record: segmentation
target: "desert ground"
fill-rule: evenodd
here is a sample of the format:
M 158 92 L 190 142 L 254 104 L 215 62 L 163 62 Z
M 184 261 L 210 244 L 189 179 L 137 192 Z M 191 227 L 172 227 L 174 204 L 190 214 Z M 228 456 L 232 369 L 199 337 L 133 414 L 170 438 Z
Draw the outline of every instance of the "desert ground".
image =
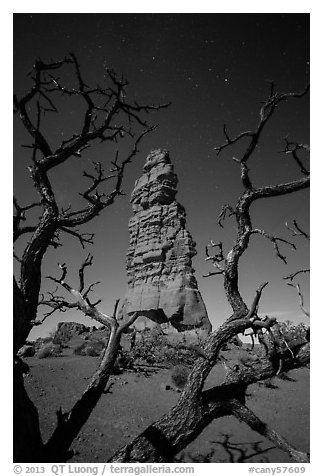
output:
M 72 446 L 75 454 L 70 462 L 105 462 L 122 445 L 128 443 L 148 425 L 160 417 L 174 405 L 179 397 L 179 392 L 169 388 L 171 369 L 162 369 L 156 372 L 148 373 L 129 371 L 111 377 L 111 393 L 104 394 L 91 416 Z M 43 358 L 31 357 L 24 359 L 30 367 L 30 372 L 25 377 L 26 389 L 39 411 L 40 425 L 44 441 L 50 436 L 55 426 L 56 412 L 60 406 L 64 410 L 70 409 L 87 385 L 98 363 L 98 357 L 82 356 L 70 354 L 57 357 Z M 300 450 L 309 452 L 309 369 L 296 369 L 288 374 L 289 381 L 276 377 L 268 383 L 262 382 L 249 387 L 247 404 L 268 424 L 272 426 Z M 177 456 L 177 461 L 188 462 L 290 462 L 288 455 L 276 448 L 268 441 L 232 417 L 225 417 L 211 423 L 198 438 Z M 220 382 L 224 375 L 224 367 L 220 364 L 215 366 L 206 383 L 206 388 Z

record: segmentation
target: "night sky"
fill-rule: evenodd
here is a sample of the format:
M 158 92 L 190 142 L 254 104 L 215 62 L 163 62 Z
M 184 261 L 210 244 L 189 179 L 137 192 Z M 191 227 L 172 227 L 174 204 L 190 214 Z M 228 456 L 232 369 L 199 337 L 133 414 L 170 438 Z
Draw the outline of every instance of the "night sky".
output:
M 14 14 L 14 90 L 19 96 L 31 85 L 27 75 L 35 59 L 40 57 L 45 61 L 61 59 L 72 50 L 78 58 L 86 81 L 92 84 L 103 81 L 104 68 L 108 66 L 125 75 L 129 81 L 129 95 L 142 103 L 173 103 L 168 109 L 151 114 L 151 122 L 160 124 L 158 129 L 146 137 L 140 148 L 140 153 L 127 170 L 123 188 L 127 194 L 83 229 L 96 232 L 95 244 L 83 251 L 76 239 L 66 236 L 63 240 L 64 247 L 46 253 L 42 275 L 58 274 L 56 263 L 65 261 L 70 271 L 68 283 L 77 285 L 77 269 L 89 250 L 94 256 L 94 264 L 87 276 L 90 281 L 101 281 L 93 297 L 102 298 L 101 311 L 112 312 L 116 298 L 122 298 L 126 289 L 125 256 L 128 244 L 127 224 L 131 213 L 129 197 L 135 181 L 141 174 L 145 159 L 151 148 L 168 148 L 179 180 L 177 198 L 187 210 L 187 227 L 197 244 L 198 255 L 192 261 L 212 325 L 217 325 L 230 315 L 231 310 L 224 294 L 222 277 L 202 278 L 212 268 L 205 262 L 204 247 L 211 239 L 223 242 L 226 252 L 232 246 L 235 228 L 235 221 L 228 219 L 223 230 L 217 226 L 217 217 L 224 203 L 234 204 L 242 190 L 239 167 L 232 159 L 243 145 L 226 150 L 218 157 L 213 148 L 224 142 L 222 127 L 225 122 L 231 135 L 256 126 L 261 102 L 267 98 L 269 91 L 268 80 L 273 80 L 279 91 L 299 91 L 309 83 L 309 14 L 100 14 Z M 263 294 L 260 312 L 275 315 L 281 320 L 306 321 L 300 310 L 295 289 L 288 287 L 282 277 L 309 265 L 309 245 L 303 238 L 295 238 L 297 252 L 282 244 L 281 250 L 289 259 L 288 266 L 278 259 L 269 241 L 259 237 L 253 237 L 249 248 L 241 260 L 240 275 L 240 290 L 247 304 L 251 302 L 256 288 L 266 279 L 270 282 Z M 300 174 L 292 159 L 279 152 L 284 147 L 283 136 L 301 143 L 309 143 L 309 96 L 280 105 L 265 132 L 256 153 L 249 163 L 255 185 L 269 185 L 300 178 Z M 252 209 L 253 226 L 287 239 L 291 236 L 284 224 L 295 219 L 302 228 L 309 231 L 309 190 L 290 195 L 257 202 Z M 107 163 L 113 157 L 111 148 L 104 143 L 85 152 L 80 164 L 74 158 L 51 174 L 60 207 L 67 206 L 85 186 L 82 173 L 94 159 Z M 28 143 L 28 136 L 15 118 L 14 153 L 14 190 L 19 202 L 24 205 L 36 198 L 26 167 L 31 163 L 30 152 L 19 145 Z M 50 119 L 46 127 L 47 135 L 52 143 L 77 131 L 82 110 L 72 101 L 65 104 L 63 113 Z M 33 331 L 32 336 L 47 334 L 61 320 L 78 320 L 89 323 L 80 313 L 57 314 Z M 307 276 L 299 279 L 306 298 L 305 305 L 309 306 L 309 281 Z M 44 280 L 44 291 L 52 287 Z M 16 248 L 21 253 L 22 244 Z

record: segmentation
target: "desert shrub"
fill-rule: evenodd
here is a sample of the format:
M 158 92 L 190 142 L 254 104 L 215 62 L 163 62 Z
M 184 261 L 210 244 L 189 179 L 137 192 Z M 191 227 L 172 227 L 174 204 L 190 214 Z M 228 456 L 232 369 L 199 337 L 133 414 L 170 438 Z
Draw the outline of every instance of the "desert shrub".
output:
M 37 356 L 39 359 L 47 358 L 52 356 L 53 350 L 52 345 L 47 345 L 43 347 L 39 350 Z
M 82 343 L 75 347 L 74 350 L 74 354 L 77 355 L 85 355 L 85 349 L 87 344 L 86 342 L 82 342 Z
M 137 332 L 136 336 L 132 336 L 131 344 L 129 354 L 133 363 L 137 363 L 149 365 L 157 364 L 169 367 L 179 365 L 183 365 L 190 367 L 194 365 L 197 356 L 196 352 L 192 347 L 191 338 L 189 341 L 185 335 L 179 336 L 179 339 L 170 339 L 158 328 L 154 328 L 152 329 L 146 329 L 141 332 Z M 198 333 L 194 341 L 195 347 L 203 347 L 203 339 Z
M 272 331 L 277 339 L 279 339 L 283 336 L 288 343 L 295 343 L 299 340 L 301 342 L 307 340 L 307 336 L 309 327 L 303 323 L 295 324 L 291 321 L 287 321 L 283 322 L 279 322 L 277 326 L 273 326 Z
M 104 340 L 102 339 L 97 339 L 95 340 L 91 340 L 91 346 L 92 346 L 97 350 L 100 352 L 101 352 L 101 350 L 105 348 L 106 344 Z
M 140 340 L 136 341 L 129 352 L 131 357 L 135 361 L 143 362 L 148 365 L 159 364 L 169 366 L 173 366 L 182 364 L 184 365 L 191 366 L 195 363 L 196 356 L 195 352 L 187 347 L 182 343 L 176 343 L 172 344 L 168 342 L 164 335 L 156 332 L 152 337 L 144 332 L 141 335 Z
M 172 382 L 177 388 L 182 389 L 184 388 L 187 382 L 188 377 L 189 373 L 189 369 L 186 366 L 182 365 L 178 365 L 174 367 L 173 368 L 171 372 L 171 380 Z
M 70 348 L 70 345 L 67 343 L 66 343 L 62 342 L 64 343 L 59 344 L 61 349 L 66 349 Z
M 152 329 L 147 331 L 147 337 L 151 342 L 153 346 L 160 347 L 161 345 L 165 345 L 166 341 L 166 338 L 162 331 L 158 328 L 156 327 Z
M 48 344 L 43 347 L 38 351 L 37 356 L 40 359 L 58 356 L 61 352 L 61 347 L 58 345 Z
M 91 340 L 87 341 L 86 346 L 86 352 L 85 350 L 86 355 L 95 356 L 99 356 L 105 347 L 106 346 L 105 342 L 101 339 L 96 339 L 98 340 Z
M 156 347 L 153 352 L 154 347 L 153 342 L 147 335 L 147 331 L 143 331 L 140 335 L 140 339 L 132 346 L 131 352 L 132 358 L 136 361 L 143 361 L 150 364 L 159 360 L 154 359 L 154 353 L 156 353 L 155 357 L 157 358 L 158 351 L 157 351 Z
M 119 375 L 123 373 L 124 369 L 119 366 L 118 360 L 117 359 L 113 366 L 111 370 L 111 375 Z
M 176 365 L 184 365 L 190 367 L 194 365 L 196 358 L 196 352 L 192 349 L 186 347 L 181 343 L 177 343 L 177 344 L 169 346 L 167 352 L 165 348 L 166 356 L 170 355 L 169 359 L 169 363 Z
M 85 347 L 85 355 L 91 356 L 92 357 L 99 356 L 100 354 L 100 353 L 94 346 L 88 345 L 90 346 Z
M 103 339 L 99 339 L 97 340 L 87 340 L 83 342 L 74 348 L 74 354 L 77 355 L 81 355 L 96 356 L 100 356 L 102 351 L 105 347 L 105 343 Z
M 134 360 L 132 356 L 132 353 L 123 349 L 122 349 L 119 354 L 117 359 L 117 363 L 120 368 L 125 369 L 129 369 L 133 368 Z
M 163 354 L 165 361 L 165 363 L 170 363 L 173 365 L 179 364 L 178 363 L 178 354 L 173 346 L 168 346 L 164 349 Z

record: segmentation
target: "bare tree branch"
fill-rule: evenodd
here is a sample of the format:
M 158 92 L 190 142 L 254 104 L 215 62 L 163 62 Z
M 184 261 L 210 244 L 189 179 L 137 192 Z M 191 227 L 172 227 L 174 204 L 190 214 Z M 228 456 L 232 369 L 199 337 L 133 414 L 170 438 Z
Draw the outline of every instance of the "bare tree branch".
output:
M 233 415 L 237 417 L 241 421 L 245 423 L 252 429 L 260 434 L 264 436 L 274 443 L 276 447 L 280 448 L 284 451 L 288 453 L 294 461 L 301 463 L 309 463 L 308 455 L 295 449 L 289 442 L 257 417 L 246 405 L 244 405 L 237 400 L 231 400 L 231 407 Z
M 259 234 L 263 236 L 272 242 L 274 246 L 274 248 L 276 252 L 277 257 L 282 260 L 285 264 L 287 264 L 287 260 L 286 256 L 282 255 L 279 249 L 278 242 L 281 242 L 289 245 L 295 250 L 296 250 L 296 246 L 291 242 L 285 239 L 277 237 L 268 233 L 263 230 L 258 229 L 254 229 L 253 231 L 252 229 L 252 233 L 257 234 Z
M 146 134 L 154 130 L 156 126 L 148 126 L 146 121 L 141 116 L 147 113 L 164 108 L 166 105 L 141 106 L 126 99 L 126 90 L 127 82 L 109 70 L 106 76 L 106 86 L 91 87 L 87 85 L 76 56 L 72 53 L 61 61 L 49 63 L 37 60 L 30 75 L 33 84 L 30 90 L 20 97 L 14 96 L 15 111 L 22 124 L 32 138 L 30 146 L 32 153 L 31 161 L 32 165 L 28 167 L 34 186 L 40 197 L 42 212 L 37 224 L 32 226 L 20 227 L 21 221 L 29 207 L 19 207 L 16 200 L 16 215 L 14 219 L 14 239 L 25 233 L 32 233 L 32 238 L 28 243 L 21 259 L 21 289 L 28 311 L 24 314 L 30 326 L 24 326 L 24 333 L 16 333 L 20 340 L 18 348 L 23 344 L 32 326 L 31 321 L 35 321 L 39 299 L 42 259 L 49 246 L 60 246 L 56 239 L 59 230 L 79 238 L 82 247 L 92 242 L 93 235 L 74 230 L 98 215 L 107 207 L 113 204 L 116 198 L 122 194 L 122 182 L 126 168 L 139 151 L 139 145 Z M 59 210 L 49 174 L 51 170 L 74 156 L 81 157 L 83 151 L 96 141 L 112 140 L 116 144 L 126 136 L 133 141 L 132 149 L 119 164 L 115 158 L 113 162 L 114 173 L 104 176 L 103 165 L 97 163 L 94 175 L 87 173 L 93 188 L 82 194 L 88 205 L 81 210 Z M 46 127 L 41 124 L 47 112 L 55 112 L 59 110 L 58 98 L 63 95 L 67 97 L 71 96 L 87 105 L 80 130 L 65 138 L 57 149 L 53 150 L 45 133 Z M 58 76 L 63 67 L 71 70 L 76 80 L 75 86 L 65 86 Z M 114 182 L 110 191 L 100 192 L 97 187 L 107 181 Z M 140 131 L 144 123 L 146 128 Z
M 234 216 L 236 215 L 236 211 L 233 208 L 233 207 L 228 204 L 224 204 L 226 205 L 223 205 L 220 213 L 218 219 L 218 224 L 222 229 L 223 227 L 223 222 L 227 216 L 227 213 L 229 217 Z
M 310 173 L 305 167 L 302 160 L 301 159 L 298 154 L 298 151 L 302 150 L 308 152 L 309 154 L 310 150 L 310 149 L 308 145 L 304 144 L 299 144 L 294 142 L 290 142 L 286 137 L 284 138 L 285 144 L 285 149 L 280 152 L 287 154 L 291 154 L 298 166 L 300 170 L 303 174 L 307 176 L 311 174 Z
M 211 277 L 217 275 L 223 275 L 223 271 L 217 271 L 213 272 L 208 272 L 207 274 L 203 274 L 202 277 L 205 278 Z
M 290 274 L 290 275 L 283 277 L 284 280 L 290 280 L 292 281 L 295 277 L 299 275 L 299 274 L 308 273 L 310 272 L 310 269 L 302 269 L 300 270 L 299 270 L 295 272 Z
M 297 291 L 299 298 L 299 303 L 300 307 L 304 314 L 308 317 L 310 317 L 310 313 L 304 306 L 304 297 L 301 291 L 300 285 L 299 283 L 295 284 L 294 285 L 291 281 L 288 285 L 295 288 Z
M 76 237 L 77 238 L 78 238 L 83 249 L 85 248 L 85 244 L 93 244 L 94 242 L 93 243 L 94 234 L 92 233 L 81 233 L 76 230 L 71 230 L 65 227 L 61 226 L 60 225 L 59 230 Z
M 82 264 L 79 270 L 79 279 L 80 283 L 78 291 L 81 293 L 84 289 L 84 272 L 85 268 L 92 265 L 93 260 L 93 256 L 89 254 L 88 254 L 85 260 Z
M 285 224 L 286 228 L 292 232 L 292 236 L 302 236 L 306 238 L 308 240 L 310 240 L 310 237 L 308 233 L 307 233 L 299 227 L 296 220 L 294 218 L 293 222 L 294 228 L 290 227 L 287 222 Z
M 298 93 L 281 93 L 275 92 L 273 83 L 271 82 L 269 96 L 260 109 L 259 114 L 259 121 L 254 131 L 243 132 L 234 137 L 230 137 L 225 126 L 223 130 L 226 139 L 225 143 L 215 149 L 218 154 L 224 149 L 244 138 L 249 139 L 249 143 L 242 150 L 240 157 L 234 159 L 240 166 L 242 183 L 244 191 L 239 198 L 235 207 L 227 204 L 223 206 L 219 216 L 218 224 L 223 228 L 223 221 L 227 215 L 234 216 L 237 224 L 237 235 L 233 246 L 227 254 L 223 268 L 224 286 L 227 298 L 234 312 L 232 319 L 239 319 L 248 313 L 248 309 L 239 291 L 238 280 L 238 267 L 240 258 L 249 245 L 250 237 L 253 233 L 260 233 L 273 243 L 278 257 L 286 263 L 286 257 L 280 253 L 278 242 L 283 242 L 295 248 L 295 244 L 269 234 L 261 230 L 253 229 L 250 214 L 250 207 L 258 199 L 287 195 L 308 188 L 311 184 L 309 175 L 297 180 L 280 184 L 256 187 L 252 184 L 249 173 L 248 163 L 258 144 L 265 126 L 280 103 L 291 98 L 302 98 L 308 91 L 308 87 Z M 218 272 L 210 272 L 207 276 L 211 276 L 219 274 Z
M 131 162 L 133 158 L 139 151 L 138 146 L 144 136 L 155 129 L 155 126 L 152 127 L 143 131 L 142 131 L 135 141 L 132 151 L 129 154 L 123 161 L 119 163 L 117 154 L 115 159 L 112 162 L 113 168 L 113 172 L 115 175 L 116 182 L 114 190 L 112 192 L 99 194 L 98 192 L 92 194 L 93 190 L 101 183 L 105 180 L 112 178 L 112 176 L 106 177 L 103 176 L 103 170 L 99 164 L 97 167 L 98 177 L 90 176 L 90 174 L 85 175 L 93 180 L 92 185 L 81 195 L 90 202 L 90 206 L 82 210 L 67 213 L 60 217 L 59 222 L 59 226 L 68 227 L 75 227 L 87 222 L 100 213 L 103 209 L 112 204 L 117 196 L 123 194 L 121 187 L 125 169 L 127 165 Z
M 13 201 L 16 213 L 13 217 L 13 239 L 14 243 L 22 234 L 28 233 L 32 233 L 38 228 L 35 226 L 26 226 L 22 228 L 20 226 L 20 222 L 26 220 L 25 212 L 31 209 L 41 205 L 41 203 L 37 202 L 28 205 L 23 207 L 19 206 L 16 198 L 14 195 Z
M 177 404 L 165 415 L 150 425 L 129 444 L 119 449 L 109 461 L 114 462 L 172 462 L 175 455 L 189 444 L 212 420 L 233 414 L 234 406 L 239 402 L 244 405 L 246 391 L 250 384 L 275 376 L 277 370 L 275 358 L 261 357 L 253 362 L 253 366 L 241 366 L 228 372 L 223 383 L 199 394 L 199 390 L 209 369 L 214 363 L 213 359 L 198 359 L 189 376 L 187 384 L 181 394 Z M 283 357 L 284 371 L 301 366 L 307 365 L 309 360 L 309 344 L 305 343 L 297 347 L 293 347 L 294 359 L 287 353 Z M 217 330 L 213 332 L 204 348 L 205 352 L 209 355 L 208 349 L 221 343 L 224 332 L 228 338 L 231 329 L 240 332 L 242 321 L 228 322 L 228 321 Z M 268 426 L 264 424 L 261 426 L 252 428 L 262 434 L 267 430 L 267 438 L 272 437 L 276 445 L 288 452 L 294 461 L 301 455 L 285 440 L 276 433 L 276 439 Z M 247 408 L 248 424 L 258 423 L 257 417 L 250 414 Z M 235 416 L 242 418 L 238 408 Z M 251 416 L 256 418 L 252 421 Z
M 116 299 L 114 307 L 113 316 L 116 320 L 117 318 L 117 312 L 120 300 L 121 299 Z
M 270 95 L 264 103 L 259 112 L 260 119 L 257 126 L 254 131 L 246 131 L 239 134 L 235 138 L 230 138 L 224 124 L 223 132 L 226 139 L 225 143 L 215 148 L 218 156 L 223 149 L 224 149 L 239 141 L 243 138 L 249 138 L 250 140 L 248 145 L 240 158 L 234 158 L 240 164 L 241 172 L 241 181 L 246 190 L 252 190 L 253 188 L 249 175 L 249 170 L 247 166 L 247 162 L 257 147 L 263 130 L 268 121 L 279 104 L 279 103 L 291 98 L 301 98 L 308 92 L 309 87 L 298 93 L 280 93 L 274 92 L 274 86 L 271 87 Z
M 105 389 L 112 371 L 120 346 L 121 335 L 134 323 L 138 316 L 137 312 L 133 313 L 129 320 L 121 325 L 117 322 L 116 315 L 118 300 L 115 306 L 114 313 L 112 316 L 105 314 L 97 309 L 82 292 L 84 288 L 84 271 L 86 267 L 91 266 L 93 257 L 89 253 L 79 270 L 79 277 L 80 283 L 78 291 L 65 282 L 67 271 L 66 264 L 59 265 L 62 270 L 62 274 L 60 278 L 49 277 L 62 286 L 72 294 L 77 301 L 69 304 L 54 296 L 50 303 L 43 301 L 43 303 L 52 306 L 54 311 L 56 305 L 59 311 L 64 307 L 75 307 L 80 310 L 86 315 L 98 321 L 109 329 L 109 339 L 100 364 L 83 394 L 70 411 L 58 418 L 57 425 L 52 435 L 44 448 L 46 457 L 46 461 L 64 461 L 68 458 L 69 450 L 71 444 L 92 412 Z
M 252 319 L 254 316 L 258 307 L 260 298 L 263 290 L 268 284 L 268 281 L 262 283 L 256 291 L 256 294 L 249 311 L 246 317 L 246 319 Z
M 248 137 L 253 137 L 254 133 L 251 131 L 246 131 L 239 134 L 235 137 L 234 138 L 230 138 L 228 132 L 227 134 L 226 124 L 224 124 L 223 127 L 223 133 L 226 139 L 225 143 L 213 149 L 217 151 L 217 155 L 219 155 L 223 149 L 237 142 L 243 138 Z
M 20 277 L 19 284 L 14 280 L 15 303 L 14 324 L 14 354 L 24 344 L 33 325 L 39 325 L 55 311 L 63 312 L 72 307 L 78 309 L 112 329 L 110 333 L 110 346 L 103 359 L 91 387 L 71 413 L 60 415 L 60 422 L 64 421 L 68 427 L 60 427 L 58 441 L 62 446 L 83 424 L 104 389 L 100 387 L 108 376 L 107 370 L 111 369 L 118 350 L 116 343 L 119 338 L 115 336 L 116 319 L 101 313 L 94 307 L 101 301 L 91 304 L 88 297 L 96 283 L 92 283 L 84 290 L 83 268 L 80 272 L 80 290 L 76 290 L 65 281 L 67 270 L 65 264 L 61 265 L 61 278 L 50 278 L 74 296 L 75 301 L 71 302 L 53 292 L 46 297 L 39 298 L 42 279 L 42 268 L 43 258 L 49 246 L 59 247 L 58 234 L 62 231 L 78 238 L 82 246 L 92 242 L 93 234 L 79 231 L 78 226 L 89 221 L 114 202 L 117 197 L 123 194 L 122 183 L 126 168 L 139 151 L 139 145 L 146 134 L 154 130 L 156 126 L 149 126 L 146 119 L 148 113 L 167 107 L 167 105 L 140 105 L 127 100 L 126 81 L 123 77 L 119 78 L 112 70 L 107 70 L 104 86 L 88 86 L 76 56 L 72 53 L 61 61 L 47 63 L 37 59 L 30 75 L 32 86 L 24 95 L 14 95 L 14 108 L 16 116 L 31 139 L 29 144 L 24 144 L 31 152 L 29 170 L 31 180 L 40 198 L 41 214 L 36 225 L 21 227 L 26 212 L 36 204 L 20 207 L 15 199 L 14 240 L 23 234 L 33 233 L 20 258 Z M 103 165 L 97 165 L 94 175 L 89 176 L 93 189 L 83 193 L 86 203 L 84 209 L 72 210 L 70 205 L 66 210 L 59 210 L 51 178 L 51 171 L 73 157 L 81 158 L 84 151 L 94 143 L 112 143 L 117 146 L 124 137 L 132 144 L 130 152 L 119 162 L 113 158 L 113 172 L 103 177 Z M 17 397 L 15 401 L 15 426 L 23 425 L 30 440 L 31 452 L 20 436 L 21 432 L 15 433 L 15 457 L 19 461 L 43 461 L 44 447 L 40 434 L 37 411 L 26 393 L 21 371 L 15 366 L 15 385 Z M 53 144 L 53 136 L 48 137 L 47 115 L 59 112 L 63 101 L 73 98 L 73 108 L 77 102 L 85 107 L 79 129 L 64 137 L 59 144 Z M 37 320 L 37 311 L 40 304 L 47 305 L 50 309 L 41 320 Z M 96 190 L 108 182 L 112 184 L 110 190 Z M 66 458 L 66 453 L 58 451 L 54 458 Z M 80 419 L 73 425 L 73 417 Z M 132 316 L 130 324 L 136 319 Z
M 211 239 L 211 243 L 205 247 L 205 252 L 206 256 L 205 261 L 212 261 L 213 266 L 217 268 L 220 271 L 215 272 L 211 272 L 206 275 L 203 275 L 203 277 L 207 277 L 212 276 L 218 274 L 223 274 L 224 272 L 224 268 L 220 263 L 225 260 L 223 253 L 223 247 L 222 242 L 216 243 L 214 243 Z M 214 254 L 215 255 L 210 255 L 209 251 L 209 247 L 217 247 L 219 250 L 219 252 Z

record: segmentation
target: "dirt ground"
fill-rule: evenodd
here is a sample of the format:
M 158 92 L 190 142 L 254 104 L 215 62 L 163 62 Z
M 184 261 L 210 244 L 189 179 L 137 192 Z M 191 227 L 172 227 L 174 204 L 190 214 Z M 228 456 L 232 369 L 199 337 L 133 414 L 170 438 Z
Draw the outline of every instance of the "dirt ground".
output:
M 128 443 L 148 425 L 168 411 L 176 402 L 179 397 L 177 392 L 165 389 L 165 384 L 170 383 L 170 370 L 162 370 L 148 377 L 140 373 L 128 372 L 110 378 L 114 384 L 110 393 L 103 395 L 99 403 L 72 446 L 76 453 L 71 462 L 105 462 L 122 445 Z M 45 442 L 55 428 L 56 411 L 60 406 L 64 410 L 69 410 L 85 388 L 96 367 L 98 358 L 72 355 L 62 357 L 39 359 L 35 357 L 25 359 L 31 369 L 30 374 L 25 377 L 26 387 L 29 394 L 39 411 L 41 430 Z M 248 406 L 267 423 L 272 426 L 300 450 L 309 452 L 309 369 L 297 369 L 288 374 L 294 381 L 286 381 L 275 378 L 273 382 L 279 388 L 267 388 L 261 383 L 249 387 Z M 211 423 L 196 440 L 187 447 L 177 458 L 183 462 L 291 462 L 287 454 L 273 447 L 270 441 L 266 440 L 233 417 L 225 417 Z M 214 368 L 206 384 L 210 386 L 220 382 L 224 375 L 222 365 Z

